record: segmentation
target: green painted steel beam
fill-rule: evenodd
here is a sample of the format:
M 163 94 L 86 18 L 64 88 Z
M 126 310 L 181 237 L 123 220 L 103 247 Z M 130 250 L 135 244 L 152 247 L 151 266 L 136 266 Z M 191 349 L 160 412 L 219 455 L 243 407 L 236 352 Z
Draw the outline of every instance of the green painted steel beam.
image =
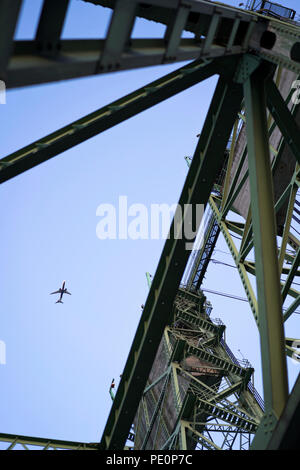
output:
M 198 407 L 199 405 L 198 411 L 201 411 L 209 416 L 213 416 L 221 419 L 226 422 L 230 424 L 233 422 L 239 429 L 242 429 L 248 432 L 255 433 L 258 427 L 258 423 L 255 419 L 240 415 L 234 410 L 234 411 L 225 405 L 221 407 L 221 406 L 212 403 L 201 398 L 196 394 L 195 396 Z
M 300 296 L 300 292 L 297 290 L 291 287 L 290 286 L 288 293 L 289 295 L 295 299 L 296 299 Z M 285 286 L 284 285 L 283 281 L 282 283 L 281 281 L 281 287 Z
M 252 239 L 252 222 L 251 211 L 251 207 L 249 207 L 248 212 L 241 243 L 240 247 L 240 251 L 238 256 L 238 260 L 239 262 L 243 262 L 251 248 L 249 250 L 249 245 L 251 245 Z
M 12 49 L 12 36 L 19 12 L 20 0 L 11 1 L 1 0 L 2 36 L 0 58 L 0 76 L 5 77 L 7 88 L 19 87 L 93 75 L 100 73 L 110 72 L 186 60 L 196 60 L 202 57 L 211 58 L 233 54 L 240 54 L 249 50 L 274 63 L 284 66 L 300 73 L 300 59 L 292 51 L 297 49 L 297 36 L 299 29 L 253 13 L 211 2 L 190 1 L 177 9 L 177 2 L 127 0 L 94 2 L 112 8 L 113 12 L 111 24 L 105 39 L 60 40 L 60 37 L 68 5 L 68 0 L 45 0 L 38 27 L 37 35 L 33 41 L 15 41 Z M 136 15 L 167 24 L 167 33 L 164 38 L 139 40 L 129 38 Z M 275 46 L 269 49 L 263 45 L 273 33 L 278 37 Z M 181 33 L 183 29 L 193 32 L 196 38 L 181 38 Z M 285 55 L 282 50 L 282 44 L 286 50 Z
M 23 0 L 14 0 L 13 2 L 10 0 L 0 0 L 0 79 L 5 81 L 7 88 L 7 75 L 6 70 L 10 60 L 11 54 L 13 50 L 13 39 L 21 6 Z
M 185 421 L 182 421 L 185 423 L 185 427 L 193 434 L 191 435 L 196 435 L 198 438 L 199 442 L 201 442 L 202 447 L 202 451 L 204 446 L 206 450 L 215 450 L 220 451 L 223 449 L 217 445 L 211 440 L 198 431 L 193 427 L 193 423 L 189 423 Z
M 211 208 L 214 214 L 215 218 L 219 225 L 224 237 L 228 247 L 234 260 L 243 284 L 244 289 L 248 299 L 250 308 L 251 308 L 255 320 L 258 326 L 259 324 L 259 318 L 257 302 L 253 289 L 248 277 L 246 269 L 242 261 L 241 262 L 239 253 L 234 243 L 231 235 L 224 220 L 222 220 L 222 216 L 217 205 L 216 198 L 210 197 L 209 202 Z
M 283 21 L 279 21 L 274 19 L 269 22 L 267 29 L 260 37 L 260 41 L 261 47 L 256 49 L 260 56 L 262 58 L 272 63 L 283 67 L 298 74 L 300 73 L 299 37 L 300 33 L 300 29 L 299 25 L 292 25 Z
M 216 325 L 204 318 L 199 317 L 199 316 L 187 311 L 184 311 L 178 307 L 175 307 L 175 313 L 176 317 L 181 318 L 187 322 L 194 326 L 198 326 L 199 330 L 209 331 L 215 335 L 219 335 L 220 330 L 221 326 Z
M 146 387 L 143 393 L 144 396 L 150 390 L 154 387 L 168 374 L 169 374 L 170 370 L 171 370 L 171 366 L 169 366 L 167 370 L 162 374 L 152 383 Z
M 213 354 L 202 348 L 189 345 L 185 347 L 187 354 L 192 355 L 211 364 L 211 367 L 215 366 L 225 372 L 224 376 L 228 372 L 238 376 L 244 377 L 248 375 L 247 370 L 232 362 L 228 359 L 224 359 L 219 357 L 216 353 Z
M 144 436 L 143 442 L 140 450 L 145 450 L 147 443 L 149 439 L 155 423 L 155 421 L 160 411 L 164 401 L 165 397 L 165 392 L 168 384 L 171 379 L 172 366 L 168 370 L 168 372 L 164 378 L 164 382 L 161 389 L 160 394 L 155 405 L 155 408 L 151 417 L 151 420 Z
M 180 42 L 181 36 L 186 24 L 189 13 L 189 8 L 184 5 L 178 7 L 178 9 L 172 11 L 170 20 L 167 26 L 165 34 L 164 39 L 167 45 L 165 55 L 165 60 L 169 61 L 174 59 L 177 55 Z
M 300 304 L 300 294 L 292 303 L 287 309 L 284 313 L 283 318 L 283 320 L 284 322 L 288 320 L 289 317 L 293 314 L 296 309 Z
M 186 347 L 186 343 L 185 339 L 177 339 L 173 347 L 173 349 L 169 362 L 177 362 L 179 363 L 184 357 L 184 352 Z
M 237 234 L 241 236 L 243 235 L 244 231 L 245 224 L 237 222 L 234 222 L 232 221 L 227 220 L 225 221 L 228 229 Z
M 240 194 L 244 186 L 248 179 L 248 172 L 247 170 L 236 187 L 230 198 L 226 204 L 223 211 L 222 210 L 222 214 L 223 218 L 230 210 L 232 210 L 234 202 L 239 194 Z
M 186 239 L 175 239 L 171 236 L 166 242 L 159 262 L 133 343 L 129 354 L 118 390 L 102 437 L 101 444 L 101 449 L 122 449 L 137 410 L 138 403 L 142 395 L 165 327 L 171 320 L 173 313 L 173 304 L 190 252 L 185 249 Z M 221 167 L 225 149 L 237 114 L 240 110 L 242 99 L 242 89 L 240 85 L 232 83 L 232 77 L 236 67 L 236 63 L 232 63 L 226 71 L 230 76 L 220 78 L 196 149 L 190 169 L 179 200 L 179 207 L 183 208 L 185 204 L 206 204 L 213 186 L 215 176 Z M 173 220 L 170 234 L 174 233 L 174 222 Z
M 211 17 L 215 14 L 227 20 L 232 20 L 232 25 L 234 25 L 234 21 L 238 19 L 246 24 L 253 22 L 251 21 L 257 22 L 257 16 L 255 13 L 219 3 L 194 0 L 187 0 L 184 4 L 195 16 L 188 19 L 185 30 L 192 32 L 196 32 L 199 27 L 196 20 L 198 20 L 198 15 L 204 15 L 204 22 L 203 29 L 207 31 L 209 26 Z M 165 24 L 169 24 L 171 17 L 171 13 L 178 10 L 179 3 L 178 0 L 143 0 L 140 4 L 137 12 L 137 16 Z M 83 0 L 83 1 L 110 8 L 114 8 L 114 0 Z M 228 34 L 229 38 L 232 33 L 231 29 Z M 264 16 L 263 20 L 267 20 Z
M 232 204 L 236 198 L 238 193 L 238 191 L 236 191 L 236 187 L 242 171 L 247 155 L 247 148 L 246 144 L 243 151 L 238 165 L 237 170 L 236 170 L 229 188 L 226 192 L 224 196 L 224 198 L 222 206 L 222 217 L 224 218 L 229 211 L 231 208 L 232 210 Z M 241 189 L 241 187 L 239 183 L 239 192 Z
M 282 133 L 285 139 L 285 141 L 290 147 L 298 163 L 300 164 L 300 129 L 290 110 L 288 108 L 277 87 L 272 79 L 268 79 L 266 87 L 267 95 L 267 104 L 270 111 L 274 119 Z
M 166 18 L 167 29 L 164 37 L 152 39 L 131 39 L 131 34 L 136 15 L 146 4 L 137 0 L 118 0 L 108 5 L 112 8 L 111 22 L 105 39 L 60 40 L 60 36 L 68 5 L 68 0 L 45 0 L 35 41 L 14 41 L 14 51 L 7 72 L 7 88 L 11 88 L 87 76 L 102 73 L 156 65 L 186 60 L 197 60 L 202 57 L 209 58 L 242 53 L 254 32 L 251 24 L 256 22 L 249 14 L 223 9 L 216 13 L 212 7 L 199 9 L 199 2 L 190 2 L 177 8 L 176 2 L 169 2 L 163 10 L 168 12 Z M 203 13 L 207 27 L 206 38 L 182 38 L 182 32 L 193 10 L 197 16 Z M 9 1 L 2 0 L 4 7 L 3 16 L 10 16 Z M 219 35 L 218 21 L 224 18 L 224 24 Z M 227 27 L 226 21 L 232 22 L 232 29 Z M 8 47 L 6 54 L 8 60 L 11 52 Z M 101 14 L 101 9 L 96 9 L 95 13 Z
M 233 162 L 238 134 L 239 119 L 237 119 L 235 123 L 232 135 L 232 139 L 231 141 L 229 155 L 228 159 L 226 175 L 225 175 L 223 187 L 220 192 L 222 193 L 222 200 L 221 207 L 223 208 L 228 193 L 230 182 L 232 166 Z M 241 115 L 239 112 L 239 116 Z
M 44 449 L 49 448 L 71 450 L 99 450 L 99 443 L 87 443 L 72 441 L 59 440 L 55 439 L 41 438 L 28 436 L 0 433 L 0 442 L 6 442 L 11 445 L 7 449 L 12 449 L 18 444 L 27 446 L 27 445 L 40 447 Z
M 14 42 L 14 54 L 11 58 L 6 73 L 6 85 L 7 89 L 22 87 L 84 77 L 106 73 L 118 72 L 120 71 L 185 61 L 200 60 L 202 56 L 206 59 L 208 58 L 201 54 L 201 49 L 194 38 L 181 38 L 176 56 L 171 59 L 165 57 L 166 51 L 166 44 L 163 38 L 130 39 L 130 49 L 125 49 L 121 55 L 114 39 L 113 44 L 104 39 L 63 39 L 59 41 L 59 53 L 48 53 L 39 50 L 39 43 L 34 40 L 18 40 Z M 210 59 L 224 56 L 224 46 L 215 46 L 210 55 Z M 241 54 L 241 48 L 234 51 L 234 55 Z
M 285 408 L 273 432 L 269 443 L 266 450 L 299 450 L 299 431 L 300 409 L 300 376 L 299 374 L 297 380 L 292 390 Z
M 194 303 L 201 312 L 203 309 L 206 298 L 202 292 L 201 293 L 199 292 L 195 293 L 186 289 L 181 287 L 178 291 L 178 296 L 181 298 L 185 298 Z
M 285 269 L 283 267 L 289 236 L 294 208 L 298 189 L 297 185 L 292 183 L 291 186 L 289 198 L 288 205 L 286 212 L 284 227 L 282 238 L 279 255 L 279 272 L 285 273 Z M 298 271 L 296 267 L 295 273 Z
M 240 250 L 239 259 L 241 262 L 245 259 L 253 247 L 253 234 L 252 230 L 251 209 L 250 213 L 247 219 L 247 227 L 244 233 Z M 272 163 L 272 171 L 273 177 L 283 154 L 285 147 L 285 139 L 282 137 L 277 154 Z M 286 198 L 289 194 L 290 190 L 290 184 L 286 189 L 275 204 L 275 212 L 278 212 L 284 203 Z M 270 139 L 276 127 L 276 123 L 274 120 L 269 129 L 268 135 Z M 294 90 L 291 90 L 288 95 L 285 101 L 285 103 L 287 106 L 290 102 L 294 92 Z M 292 106 L 292 114 L 294 118 L 297 111 L 297 106 Z M 246 155 L 247 150 L 247 146 L 245 146 L 242 156 L 243 162 Z M 244 123 L 247 119 L 243 116 Z M 238 166 L 241 168 L 241 165 Z M 230 209 L 230 206 L 227 207 Z
M 234 393 L 235 393 L 242 389 L 244 385 L 244 381 L 242 380 L 237 381 L 237 382 L 230 384 L 230 386 L 224 389 L 217 393 L 216 394 L 215 396 L 210 399 L 208 399 L 208 403 L 209 402 L 217 403 L 220 402 Z M 253 373 L 253 368 L 252 371 Z
M 291 270 L 293 269 L 286 268 L 284 267 L 281 271 L 281 273 L 290 276 L 292 276 L 292 278 L 295 276 L 300 276 L 300 271 L 297 270 L 295 266 L 292 272 Z M 244 265 L 247 271 L 254 275 L 256 275 L 255 264 L 254 262 L 248 261 L 244 261 Z M 288 294 L 290 287 L 291 283 L 289 283 L 289 286 L 287 292 Z
M 106 130 L 145 110 L 210 77 L 221 72 L 226 63 L 229 68 L 232 63 L 229 58 L 208 62 L 198 61 L 169 74 L 110 104 L 92 113 L 21 149 L 0 160 L 0 183 L 5 181 L 27 170 L 32 168 Z
M 191 32 L 204 41 L 212 27 L 219 19 L 220 23 L 217 38 L 222 39 L 225 50 L 230 51 L 234 48 L 233 43 L 241 44 L 243 53 L 250 50 L 256 55 L 274 64 L 282 66 L 292 71 L 300 73 L 300 59 L 297 47 L 299 40 L 299 26 L 279 20 L 251 11 L 247 11 L 217 2 L 207 1 L 190 0 L 184 4 L 191 10 L 184 30 Z M 137 16 L 168 25 L 173 11 L 177 9 L 178 3 L 173 0 L 145 0 L 138 7 Z M 114 0 L 83 0 L 110 8 L 114 8 Z
M 229 432 L 240 433 L 244 433 L 244 430 L 238 429 L 237 429 L 233 426 L 227 423 L 209 422 L 206 426 L 206 430 L 209 432 L 219 432 L 223 433 L 229 431 Z M 191 424 L 202 425 L 207 423 L 196 421 L 198 422 L 192 423 L 188 423 Z
M 259 321 L 264 390 L 264 398 L 267 412 L 273 411 L 279 418 L 287 399 L 288 391 L 286 358 L 284 348 L 284 338 L 280 282 L 279 275 L 276 241 L 273 188 L 268 141 L 268 134 L 266 110 L 265 81 L 269 73 L 269 68 L 262 68 L 257 71 L 246 81 L 244 86 L 247 127 L 249 174 L 251 195 L 251 207 L 253 227 L 256 267 L 256 275 Z
M 166 416 L 160 401 L 168 403 L 168 409 L 167 416 L 173 410 L 175 422 L 170 431 L 166 433 L 165 441 L 158 449 L 181 449 L 186 448 L 191 450 L 194 446 L 191 434 L 181 433 L 184 426 L 183 417 L 193 421 L 195 428 L 198 432 L 205 432 L 206 420 L 210 421 L 211 416 L 194 402 L 193 397 L 190 402 L 186 395 L 186 383 L 191 394 L 205 401 L 204 408 L 209 404 L 213 405 L 212 411 L 216 417 L 229 421 L 232 428 L 238 433 L 246 425 L 243 419 L 249 420 L 247 427 L 253 433 L 259 422 L 261 416 L 250 401 L 246 399 L 246 395 L 251 393 L 247 386 L 253 369 L 241 369 L 230 359 L 226 350 L 215 345 L 205 348 L 201 341 L 201 349 L 195 347 L 194 338 L 200 334 L 200 329 L 181 328 L 178 324 L 177 328 L 165 327 L 165 333 L 173 336 L 166 342 L 172 345 L 169 357 L 175 362 L 171 362 L 172 374 L 172 381 L 168 390 L 163 391 L 161 379 L 166 377 L 166 371 L 161 375 L 147 388 L 147 392 L 152 391 L 154 386 L 160 382 L 160 387 L 150 408 L 152 412 L 151 425 L 149 420 L 146 430 L 146 439 L 150 434 L 152 428 L 156 430 L 151 436 L 153 442 L 153 434 L 160 433 L 158 421 Z M 206 316 L 197 309 L 199 301 L 204 296 L 192 294 L 181 289 L 177 295 L 174 305 L 179 309 L 183 309 L 172 320 L 172 325 L 184 319 L 188 309 L 200 317 Z M 199 357 L 205 370 L 204 363 L 216 373 L 215 380 L 219 381 L 219 386 L 222 377 L 226 376 L 226 387 L 224 382 L 220 389 L 214 385 L 209 386 L 203 369 L 201 378 L 193 376 L 193 372 L 185 371 L 185 365 L 179 365 L 182 358 Z M 234 395 L 243 396 L 237 405 L 235 398 L 233 403 L 227 398 Z M 139 443 L 145 440 L 145 433 L 138 437 L 138 449 L 140 448 Z M 207 337 L 214 337 L 214 333 L 209 329 Z M 158 368 L 156 362 L 151 373 Z M 139 407 L 138 415 L 140 420 L 141 408 Z M 198 426 L 198 421 L 203 421 L 202 425 Z M 158 448 L 153 444 L 153 450 Z M 169 365 L 167 372 L 171 369 Z
M 300 263 L 300 247 L 299 247 L 296 254 L 286 280 L 284 285 L 282 288 L 282 297 L 283 301 L 285 300 L 287 296 L 295 275 Z
M 97 71 L 116 69 L 120 66 L 120 60 L 124 50 L 129 49 L 129 43 L 132 30 L 134 25 L 136 8 L 137 8 L 137 1 L 133 0 L 116 0 L 109 27 L 107 37 L 105 41 L 104 48 L 100 57 L 99 63 L 97 66 Z
M 185 427 L 181 421 L 180 436 L 180 443 L 181 441 L 180 449 L 183 450 L 187 450 L 187 444 L 186 431 Z
M 35 37 L 36 46 L 40 54 L 50 57 L 55 56 L 59 54 L 61 44 L 60 39 L 70 1 L 71 0 L 44 0 Z

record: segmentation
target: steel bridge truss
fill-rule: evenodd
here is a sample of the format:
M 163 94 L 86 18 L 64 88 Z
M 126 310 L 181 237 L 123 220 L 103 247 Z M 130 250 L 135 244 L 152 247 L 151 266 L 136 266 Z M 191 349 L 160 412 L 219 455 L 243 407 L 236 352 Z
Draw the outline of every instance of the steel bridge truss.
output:
M 211 320 L 206 310 L 206 303 L 203 294 L 195 295 L 188 290 L 181 288 L 178 293 L 174 304 L 173 315 L 173 322 L 166 328 L 134 421 L 135 437 L 135 449 L 189 450 L 194 449 L 231 449 L 238 444 L 244 449 L 249 447 L 252 438 L 257 429 L 263 413 L 262 401 L 258 402 L 249 384 L 253 371 L 251 367 L 242 367 L 237 360 L 233 362 L 222 336 L 226 327 L 218 321 Z
M 234 8 L 198 0 L 142 0 L 84 0 L 90 3 L 99 4 L 113 9 L 110 23 L 104 39 L 61 39 L 70 0 L 44 0 L 43 6 L 33 40 L 14 40 L 14 33 L 20 14 L 22 0 L 0 0 L 0 78 L 6 82 L 7 88 L 12 88 L 103 73 L 200 58 L 212 58 L 246 52 L 249 47 L 274 63 L 299 70 L 300 53 L 295 27 L 285 24 L 283 29 L 281 22 L 260 20 L 260 15 Z M 166 32 L 160 39 L 135 39 L 131 37 L 135 21 L 139 17 L 155 21 L 166 25 Z M 194 38 L 181 38 L 184 30 L 194 34 Z M 285 57 L 287 48 L 289 57 Z M 284 48 L 280 45 L 284 40 Z
M 99 447 L 99 443 L 86 443 L 67 441 L 53 439 L 39 438 L 32 437 L 0 433 L 0 450 L 97 450 Z
M 179 288 L 190 254 L 185 248 L 186 240 L 172 236 L 166 241 L 98 449 L 123 449 L 133 422 L 142 411 L 149 432 L 139 445 L 147 446 L 146 437 L 151 438 L 157 421 L 164 423 L 161 404 L 167 395 L 173 394 L 173 403 L 177 403 L 177 417 L 172 429 L 161 423 L 159 434 L 165 438 L 164 448 L 183 448 L 193 444 L 201 448 L 231 448 L 239 437 L 241 447 L 249 445 L 249 435 L 254 436 L 252 448 L 265 448 L 270 445 L 280 448 L 293 442 L 292 425 L 299 414 L 298 384 L 288 397 L 286 354 L 295 357 L 295 340 L 284 336 L 284 324 L 300 303 L 300 292 L 293 288 L 294 277 L 299 275 L 300 243 L 291 229 L 291 220 L 298 215 L 294 205 L 299 184 L 300 144 L 299 121 L 299 98 L 295 90 L 289 90 L 287 95 L 280 90 L 280 74 L 285 70 L 300 76 L 300 54 L 299 27 L 254 13 L 206 1 L 132 0 L 94 0 L 90 2 L 112 8 L 111 22 L 105 40 L 62 40 L 61 36 L 68 5 L 68 0 L 45 0 L 34 41 L 14 41 L 14 33 L 22 0 L 0 0 L 0 78 L 10 88 L 170 62 L 192 60 L 188 65 L 13 153 L 0 159 L 0 183 L 4 182 L 113 126 L 214 75 L 220 76 L 178 203 L 183 211 L 185 204 L 203 204 L 211 208 L 213 236 L 208 230 L 207 241 L 210 245 L 200 272 L 196 265 L 191 281 L 197 294 L 218 233 L 223 233 L 238 270 L 260 333 L 264 396 L 264 410 L 260 417 L 253 412 L 257 404 L 242 371 L 234 373 L 235 362 L 222 355 L 225 350 L 213 324 L 204 316 L 181 308 L 177 301 L 182 297 Z M 156 389 L 147 382 L 162 339 L 176 342 L 167 373 L 155 387 L 163 387 L 160 395 L 153 400 L 151 412 L 141 405 L 145 396 L 151 396 Z M 221 390 L 208 386 L 185 369 L 180 362 L 189 352 L 200 360 L 208 362 L 211 369 L 222 370 Z M 137 16 L 167 25 L 162 39 L 131 39 L 133 24 Z M 228 220 L 244 184 L 249 184 L 249 206 L 244 223 Z M 274 196 L 274 177 L 283 159 L 287 159 L 292 171 L 282 191 Z M 199 332 L 204 341 L 202 347 L 195 346 L 187 333 L 177 331 L 174 325 L 174 314 Z M 43 444 L 43 440 L 1 434 L 2 441 L 26 445 L 32 439 Z M 225 387 L 234 397 L 246 395 L 254 400 L 251 407 L 229 400 Z M 237 149 L 238 138 L 243 133 L 237 131 L 241 118 L 244 126 L 245 144 L 240 154 Z M 225 178 L 218 194 L 212 190 L 223 167 Z M 249 280 L 248 273 L 256 275 L 257 296 Z M 186 397 L 182 400 L 180 379 L 188 385 Z M 234 244 L 231 232 L 241 236 L 240 246 Z M 182 31 L 192 31 L 194 38 L 182 39 Z M 275 147 L 271 139 L 273 132 L 279 133 L 280 138 Z M 230 140 L 232 146 L 224 169 L 225 156 Z M 284 311 L 283 304 L 288 297 L 293 300 Z M 215 441 L 212 434 L 223 435 L 223 441 Z M 278 217 L 284 213 L 284 221 L 279 228 Z M 282 240 L 279 249 L 276 243 L 279 235 Z M 174 220 L 169 231 L 174 234 Z

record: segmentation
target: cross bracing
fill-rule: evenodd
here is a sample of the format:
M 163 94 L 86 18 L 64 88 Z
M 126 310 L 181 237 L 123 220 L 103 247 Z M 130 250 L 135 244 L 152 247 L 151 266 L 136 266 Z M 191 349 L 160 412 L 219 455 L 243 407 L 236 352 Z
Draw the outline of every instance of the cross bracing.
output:
M 4 182 L 146 109 L 214 75 L 218 75 L 219 79 L 190 167 L 179 201 L 180 206 L 200 203 L 210 207 L 212 215 L 203 250 L 198 256 L 185 295 L 202 298 L 199 289 L 217 237 L 223 233 L 239 273 L 260 335 L 263 370 L 264 404 L 257 397 L 247 375 L 234 361 L 228 361 L 228 351 L 224 346 L 221 328 L 217 328 L 199 314 L 180 309 L 174 299 L 182 297 L 179 288 L 190 255 L 185 249 L 185 241 L 170 237 L 166 242 L 122 376 L 100 444 L 101 449 L 123 449 L 142 401 L 149 440 L 157 421 L 164 424 L 157 427 L 154 442 L 166 438 L 163 448 L 186 448 L 191 442 L 206 448 L 232 447 L 238 435 L 220 428 L 225 438 L 221 446 L 215 443 L 207 424 L 210 416 L 255 436 L 252 445 L 256 448 L 265 448 L 269 445 L 280 447 L 294 442 L 289 426 L 298 415 L 297 384 L 289 397 L 287 383 L 286 356 L 295 357 L 297 338 L 284 338 L 284 324 L 300 304 L 300 293 L 293 286 L 294 277 L 299 275 L 299 241 L 291 224 L 297 217 L 297 192 L 299 185 L 300 141 L 299 136 L 299 99 L 292 85 L 300 75 L 299 26 L 295 23 L 206 1 L 171 2 L 167 0 L 125 1 L 96 0 L 92 2 L 112 9 L 111 22 L 105 40 L 61 40 L 61 34 L 69 3 L 45 0 L 34 41 L 13 41 L 14 33 L 22 1 L 0 1 L 0 78 L 11 88 L 121 70 L 186 60 L 192 61 L 189 65 L 115 102 L 0 160 L 0 181 Z M 152 411 L 147 413 L 143 396 L 161 340 L 172 337 L 171 326 L 178 309 L 185 329 L 199 329 L 199 339 L 203 340 L 202 348 L 190 343 L 191 339 L 174 329 L 175 347 L 160 396 L 154 400 L 154 388 L 148 391 L 153 397 Z M 189 353 L 207 364 L 197 371 L 220 381 L 229 380 L 228 393 L 239 394 L 239 402 L 222 403 L 229 398 L 220 391 L 213 388 L 215 398 L 221 399 L 222 407 L 200 397 L 198 387 L 189 389 L 182 397 L 177 372 L 185 376 L 190 373 L 173 362 L 182 355 Z M 137 40 L 130 38 L 136 16 L 166 24 L 166 36 L 156 40 Z M 165 395 L 172 390 L 177 416 L 172 428 L 162 413 Z M 243 216 L 245 223 L 237 223 L 229 220 L 230 210 Z M 189 420 L 193 413 L 206 417 L 193 426 Z M 252 287 L 247 273 L 255 275 L 257 282 L 257 294 Z M 233 242 L 232 232 L 242 237 L 240 247 Z M 193 39 L 181 39 L 184 30 L 194 33 Z M 17 436 L 5 435 L 11 444 L 19 441 Z M 240 446 L 251 442 L 241 433 Z M 243 192 L 249 196 L 243 205 L 239 198 Z M 221 184 L 218 177 L 222 171 L 225 177 Z M 255 261 L 246 258 L 254 251 Z M 290 299 L 289 305 L 283 310 L 285 300 Z M 174 233 L 174 222 L 169 232 Z M 284 425 L 279 419 L 285 417 Z
M 173 322 L 166 329 L 150 374 L 134 423 L 136 449 L 195 449 L 205 438 L 205 433 L 210 433 L 210 444 L 218 448 L 219 432 L 235 435 L 241 433 L 253 436 L 258 426 L 263 410 L 254 393 L 248 386 L 253 371 L 252 367 L 242 368 L 236 359 L 234 363 L 225 344 L 221 339 L 225 326 L 214 323 L 206 313 L 206 303 L 203 295 L 191 296 L 189 291 L 183 288 L 178 293 L 174 306 Z M 193 312 L 192 317 L 207 321 L 196 324 L 192 319 L 186 317 L 187 311 Z M 210 425 L 212 419 L 219 424 Z

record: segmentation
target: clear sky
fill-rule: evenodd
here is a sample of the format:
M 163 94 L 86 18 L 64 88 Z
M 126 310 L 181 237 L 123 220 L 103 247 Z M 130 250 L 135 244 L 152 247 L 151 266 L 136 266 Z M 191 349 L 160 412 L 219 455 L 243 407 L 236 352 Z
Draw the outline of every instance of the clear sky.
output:
M 102 203 L 118 204 L 118 197 L 126 194 L 129 204 L 177 203 L 188 170 L 184 156 L 193 154 L 217 79 L 212 78 L 1 185 L 0 190 L 2 224 L 1 237 L 2 255 L 0 317 L 0 339 L 6 343 L 6 365 L 0 365 L 2 399 L 0 405 L 1 432 L 71 440 L 96 442 L 100 439 L 111 405 L 108 390 L 113 377 L 118 383 L 133 339 L 147 294 L 146 270 L 154 274 L 165 240 L 99 240 L 96 235 L 97 207 Z M 183 65 L 173 64 L 8 91 L 6 105 L 0 106 L 2 132 L 0 153 L 4 156 L 87 114 Z M 249 307 L 246 303 L 217 296 L 208 296 L 214 307 L 212 318 L 220 317 L 227 326 L 226 341 L 238 358 L 247 357 L 257 370 L 255 379 L 258 390 L 262 393 L 261 386 L 258 333 Z M 72 0 L 63 33 L 64 38 L 103 37 L 110 17 L 110 11 L 78 0 Z M 211 263 L 203 287 L 246 297 L 235 269 Z M 26 0 L 16 34 L 17 39 L 33 39 L 42 0 Z M 138 19 L 134 29 L 134 37 L 159 37 L 164 27 Z M 65 278 L 71 294 L 63 304 L 55 304 L 56 297 L 48 294 L 58 289 Z M 289 360 L 290 384 L 294 382 L 299 368 Z M 287 336 L 295 336 L 295 321 L 292 317 L 287 323 Z M 229 255 L 216 251 L 214 257 L 232 264 Z M 216 249 L 229 252 L 221 237 Z M 296 0 L 284 2 L 288 6 L 296 9 Z M 239 1 L 224 2 L 237 6 Z

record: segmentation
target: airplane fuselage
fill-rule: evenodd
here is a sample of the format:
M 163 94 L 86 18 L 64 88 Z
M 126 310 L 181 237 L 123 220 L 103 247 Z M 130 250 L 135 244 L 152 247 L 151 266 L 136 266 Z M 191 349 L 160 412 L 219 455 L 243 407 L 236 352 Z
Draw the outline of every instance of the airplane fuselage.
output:
M 57 291 L 50 293 L 53 294 L 60 294 L 59 299 L 55 302 L 58 303 L 63 303 L 62 300 L 63 295 L 66 293 L 70 295 L 71 295 L 70 292 L 69 293 L 66 287 L 65 288 L 66 281 L 63 281 L 61 288 Z
M 61 302 L 64 293 L 65 293 L 67 289 L 65 289 L 65 281 L 63 281 L 61 289 L 60 297 L 59 299 Z

